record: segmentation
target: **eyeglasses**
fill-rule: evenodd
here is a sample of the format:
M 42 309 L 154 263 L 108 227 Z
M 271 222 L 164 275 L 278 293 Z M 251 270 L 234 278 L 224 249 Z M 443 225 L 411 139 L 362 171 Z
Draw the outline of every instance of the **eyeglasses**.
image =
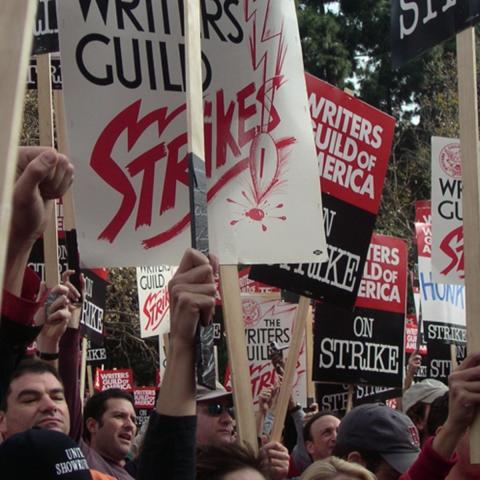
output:
M 219 403 L 209 403 L 205 406 L 207 406 L 207 411 L 209 415 L 214 416 L 219 416 L 226 412 L 233 418 L 234 418 L 234 408 L 233 406 L 229 406 Z

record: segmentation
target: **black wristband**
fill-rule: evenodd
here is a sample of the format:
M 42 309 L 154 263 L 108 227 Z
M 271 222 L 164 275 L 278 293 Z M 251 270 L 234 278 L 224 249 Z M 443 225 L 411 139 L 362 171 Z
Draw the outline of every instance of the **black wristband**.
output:
M 59 352 L 55 353 L 51 353 L 37 352 L 40 359 L 48 361 L 55 360 L 59 359 Z

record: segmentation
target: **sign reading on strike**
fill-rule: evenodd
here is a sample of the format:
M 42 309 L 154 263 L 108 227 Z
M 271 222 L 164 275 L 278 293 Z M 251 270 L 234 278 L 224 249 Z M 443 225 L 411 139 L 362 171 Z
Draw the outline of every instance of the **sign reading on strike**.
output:
M 363 384 L 394 387 L 402 387 L 403 368 L 404 322 L 406 301 L 407 253 L 406 242 L 401 239 L 374 234 L 372 238 L 356 305 L 353 311 L 324 303 L 317 304 L 315 315 L 314 353 L 313 380 L 340 383 Z
M 58 4 L 63 83 L 71 155 L 76 167 L 75 190 L 79 244 L 82 260 L 88 265 L 176 265 L 190 243 L 185 86 L 185 29 L 182 2 L 169 1 L 103 2 L 65 1 Z M 202 9 L 202 44 L 206 174 L 208 178 L 208 225 L 210 245 L 222 264 L 321 261 L 326 260 L 326 246 L 323 225 L 321 197 L 316 179 L 315 150 L 308 110 L 300 42 L 294 0 L 267 0 L 262 2 L 207 2 Z
M 432 202 L 432 266 L 433 278 L 437 283 L 464 284 L 464 249 L 463 226 L 461 165 L 459 140 L 439 137 L 432 137 L 432 166 L 431 170 Z
M 392 59 L 394 67 L 398 68 L 411 59 L 430 48 L 478 22 L 480 18 L 480 5 L 477 0 L 424 0 L 420 1 L 414 0 L 391 0 L 391 25 Z
M 57 52 L 59 51 L 58 30 L 56 10 L 56 0 L 38 0 L 37 12 L 34 26 L 33 39 L 32 54 L 36 55 Z
M 317 78 L 306 73 L 310 112 L 313 126 L 322 193 L 324 224 L 327 240 L 328 259 L 325 263 L 282 264 L 274 266 L 254 266 L 250 277 L 298 293 L 342 306 L 353 306 L 356 298 L 375 220 L 379 208 L 382 190 L 390 153 L 395 123 L 393 118 Z

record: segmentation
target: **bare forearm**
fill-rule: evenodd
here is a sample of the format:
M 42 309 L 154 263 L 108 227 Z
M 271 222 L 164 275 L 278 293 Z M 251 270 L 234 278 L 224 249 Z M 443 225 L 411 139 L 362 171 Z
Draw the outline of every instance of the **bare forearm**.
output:
M 196 414 L 196 407 L 195 394 L 196 390 L 195 375 L 195 360 L 194 347 L 180 344 L 171 339 L 169 353 L 167 357 L 167 364 L 156 409 L 159 414 L 173 416 L 188 416 Z

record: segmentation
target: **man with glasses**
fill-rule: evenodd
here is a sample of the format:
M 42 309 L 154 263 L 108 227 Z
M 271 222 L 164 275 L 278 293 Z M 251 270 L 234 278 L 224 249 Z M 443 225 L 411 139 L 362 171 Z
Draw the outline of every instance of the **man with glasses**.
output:
M 197 409 L 197 445 L 220 445 L 235 441 L 234 429 L 235 425 L 233 413 L 233 403 L 232 394 L 225 389 L 218 381 L 215 390 L 209 390 L 202 386 L 198 386 L 196 395 Z

